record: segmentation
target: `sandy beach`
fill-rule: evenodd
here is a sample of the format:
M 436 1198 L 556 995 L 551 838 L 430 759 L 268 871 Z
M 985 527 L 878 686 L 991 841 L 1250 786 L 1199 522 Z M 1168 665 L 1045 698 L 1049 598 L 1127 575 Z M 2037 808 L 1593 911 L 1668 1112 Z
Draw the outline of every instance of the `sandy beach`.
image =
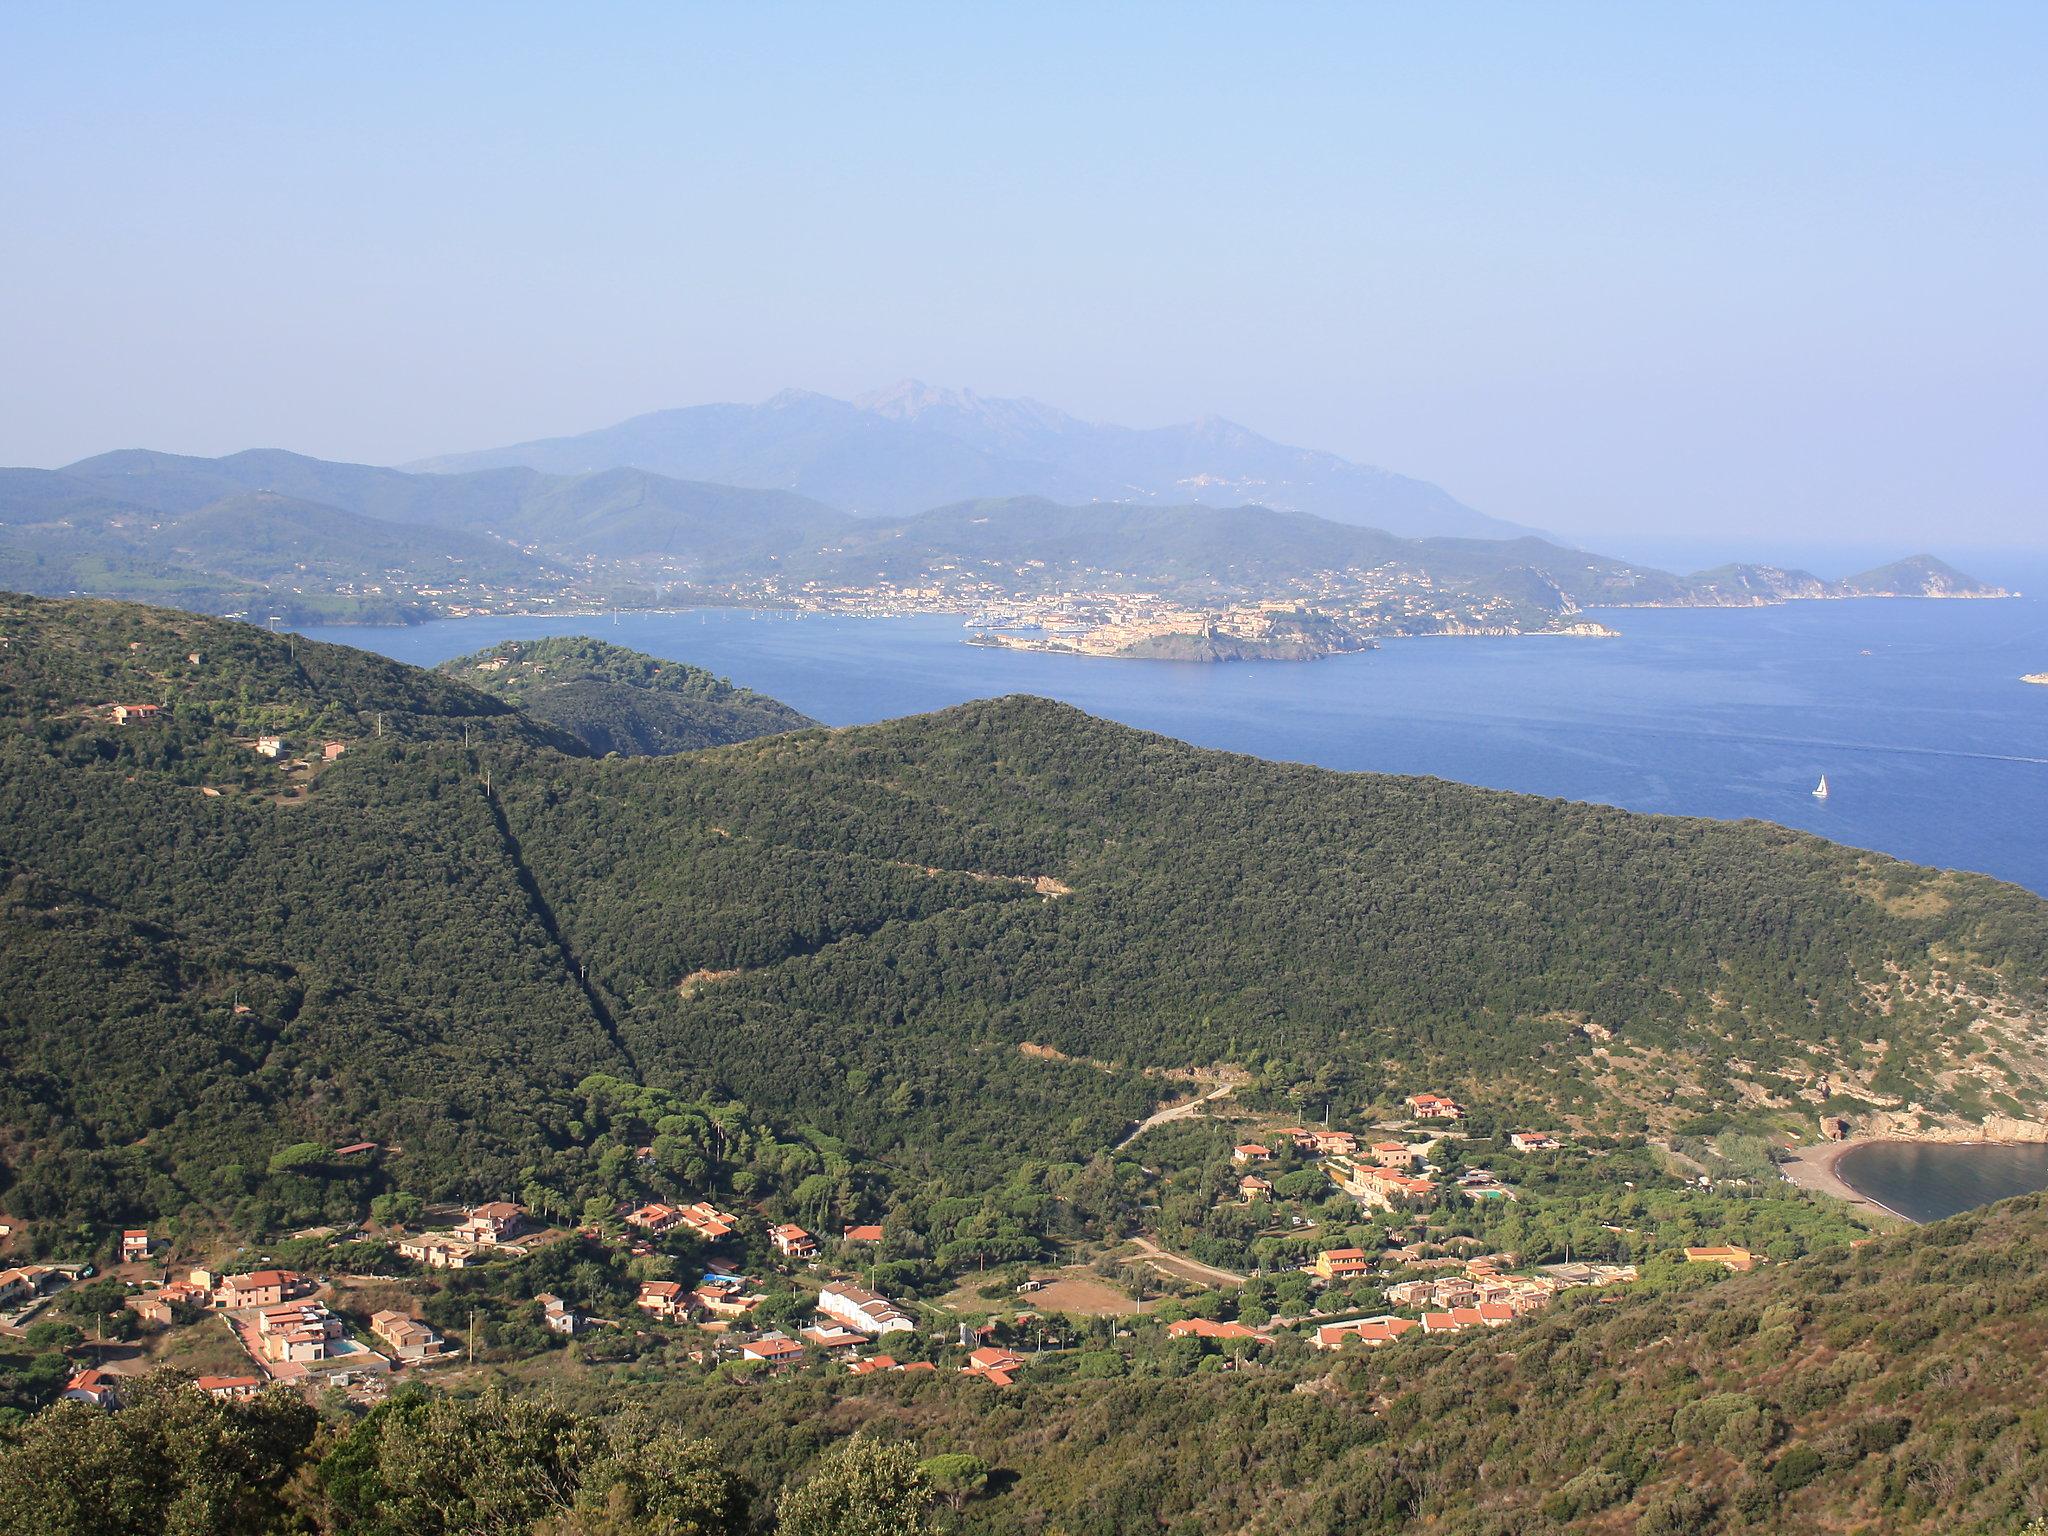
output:
M 1838 1160 L 1859 1147 L 1897 1138 L 1865 1137 L 1817 1144 L 1792 1153 L 1779 1167 L 1788 1181 L 1802 1188 L 1843 1200 L 1876 1215 L 1912 1225 L 1911 1219 L 1862 1194 L 1842 1179 L 1837 1168 Z

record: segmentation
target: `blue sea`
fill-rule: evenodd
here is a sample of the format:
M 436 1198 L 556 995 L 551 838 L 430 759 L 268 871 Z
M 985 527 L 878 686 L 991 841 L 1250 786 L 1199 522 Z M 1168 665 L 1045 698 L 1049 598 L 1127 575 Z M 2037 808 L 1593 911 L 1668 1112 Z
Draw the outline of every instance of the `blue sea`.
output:
M 1201 745 L 1335 768 L 1417 774 L 1651 812 L 1773 821 L 1920 863 L 1983 871 L 2048 894 L 2048 687 L 2022 684 L 2021 675 L 2048 670 L 2048 601 L 2031 596 L 1999 601 L 1862 600 L 1720 610 L 1619 610 L 1594 613 L 1621 638 L 1437 638 L 1390 641 L 1374 652 L 1301 664 L 1201 664 L 1073 658 L 968 647 L 960 621 L 936 616 L 873 620 L 717 609 L 594 617 L 458 619 L 403 628 L 325 627 L 307 633 L 427 666 L 504 639 L 580 632 L 711 669 L 834 725 L 870 722 L 999 694 L 1034 693 Z M 1823 773 L 1832 791 L 1825 801 L 1810 793 Z
M 1862 1195 L 1914 1222 L 1935 1221 L 2015 1195 L 2048 1188 L 2048 1145 L 1943 1144 L 1882 1141 L 1851 1149 L 1836 1164 L 1837 1175 Z

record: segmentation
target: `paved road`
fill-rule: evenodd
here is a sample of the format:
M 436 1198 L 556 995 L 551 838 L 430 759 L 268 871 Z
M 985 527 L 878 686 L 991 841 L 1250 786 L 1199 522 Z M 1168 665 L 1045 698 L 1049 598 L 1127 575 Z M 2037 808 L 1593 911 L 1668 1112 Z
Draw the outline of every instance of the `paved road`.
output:
M 1113 1150 L 1122 1150 L 1148 1131 L 1158 1126 L 1194 1116 L 1206 1104 L 1230 1096 L 1235 1084 L 1227 1083 L 1193 1099 L 1158 1111 L 1142 1121 L 1117 1144 Z

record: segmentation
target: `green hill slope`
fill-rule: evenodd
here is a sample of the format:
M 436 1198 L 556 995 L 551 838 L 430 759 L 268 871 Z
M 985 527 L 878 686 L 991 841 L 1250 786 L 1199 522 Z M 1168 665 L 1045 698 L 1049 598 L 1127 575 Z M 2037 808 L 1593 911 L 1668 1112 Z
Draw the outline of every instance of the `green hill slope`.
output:
M 772 698 L 736 686 L 703 669 L 654 657 L 585 636 L 506 642 L 442 664 L 437 670 L 502 698 L 531 715 L 566 729 L 598 754 L 657 756 L 733 743 L 811 726 L 818 723 Z
M 26 1208 L 148 1218 L 185 1200 L 225 1209 L 246 1197 L 226 1170 L 262 1167 L 276 1147 L 319 1137 L 399 1141 L 408 1188 L 502 1194 L 513 1178 L 555 1177 L 580 1200 L 607 1187 L 581 1156 L 575 1082 L 598 1071 L 750 1107 L 842 1142 L 884 1179 L 986 1189 L 1027 1164 L 1089 1163 L 1170 1091 L 1147 1070 L 1239 1062 L 1246 1101 L 1369 1117 L 1421 1087 L 1456 1092 L 1486 1113 L 1624 1135 L 1720 1122 L 1805 1131 L 1814 1112 L 1906 1098 L 1953 1125 L 1993 1112 L 2040 1117 L 2048 903 L 1982 877 L 1933 873 L 1767 826 L 1650 818 L 1421 780 L 1338 774 L 1197 750 L 1034 699 L 1005 699 L 864 729 L 779 736 L 672 758 L 591 761 L 576 740 L 450 678 L 244 626 L 122 605 L 5 600 L 0 620 L 0 867 L 132 961 L 124 992 L 193 1014 L 246 985 L 258 1018 L 194 1025 L 217 1044 L 156 1062 L 170 1085 L 145 1129 L 104 1111 L 55 1147 L 18 1125 L 7 1156 Z M 28 967 L 4 997 L 17 1105 L 56 1061 L 74 1062 L 76 1104 L 117 1105 L 136 1068 L 118 1042 L 137 1010 L 84 1006 L 57 964 Z M 117 727 L 100 706 L 121 700 L 168 704 L 168 718 Z M 85 1178 L 94 1156 L 121 1160 L 121 1179 Z M 275 762 L 250 750 L 258 733 L 287 738 Z

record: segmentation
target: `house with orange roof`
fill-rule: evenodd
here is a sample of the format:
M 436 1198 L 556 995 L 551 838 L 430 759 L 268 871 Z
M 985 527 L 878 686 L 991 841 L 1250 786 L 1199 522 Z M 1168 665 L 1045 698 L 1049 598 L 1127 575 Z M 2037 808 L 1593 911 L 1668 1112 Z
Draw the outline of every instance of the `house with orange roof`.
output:
M 89 1368 L 78 1372 L 71 1376 L 62 1394 L 62 1399 L 68 1401 L 82 1401 L 101 1408 L 113 1408 L 119 1405 L 117 1380 L 112 1374 L 97 1368 Z
M 861 1224 L 847 1228 L 843 1235 L 843 1241 L 850 1243 L 878 1243 L 884 1240 L 884 1227 L 879 1224 Z
M 1167 1331 L 1169 1336 L 1175 1338 L 1189 1337 L 1212 1340 L 1257 1339 L 1259 1335 L 1250 1327 L 1238 1322 L 1221 1322 L 1200 1318 L 1188 1318 L 1169 1324 Z
M 256 1397 L 266 1388 L 263 1378 L 251 1375 L 202 1375 L 194 1379 L 194 1386 L 216 1400 L 242 1400 Z
M 552 1293 L 537 1293 L 532 1300 L 541 1308 L 543 1325 L 548 1331 L 572 1338 L 584 1327 L 585 1319 L 563 1298 Z
M 231 1275 L 222 1279 L 213 1294 L 213 1306 L 220 1310 L 236 1310 L 249 1307 L 269 1307 L 281 1304 L 289 1293 L 297 1288 L 298 1276 L 292 1272 L 279 1270 L 264 1270 L 241 1275 Z
M 442 1357 L 445 1347 L 444 1341 L 425 1323 L 393 1310 L 382 1310 L 372 1316 L 370 1327 L 372 1334 L 386 1344 L 396 1358 L 407 1361 L 423 1362 Z
M 998 1387 L 1009 1387 L 1027 1362 L 1007 1350 L 992 1347 L 974 1350 L 969 1357 L 969 1363 L 962 1369 L 962 1373 L 979 1377 Z
M 1431 1180 L 1343 1157 L 1330 1157 L 1323 1167 L 1337 1187 L 1367 1208 L 1393 1208 L 1398 1202 L 1426 1202 L 1435 1196 L 1436 1186 Z
M 1372 1143 L 1367 1152 L 1373 1162 L 1380 1167 L 1397 1170 L 1411 1170 L 1421 1167 L 1426 1160 L 1428 1144 L 1407 1142 L 1402 1140 L 1380 1140 Z
M 678 1281 L 647 1281 L 641 1283 L 635 1306 L 661 1321 L 675 1321 L 684 1316 L 686 1288 Z
M 816 1240 L 805 1229 L 793 1224 L 785 1223 L 775 1227 L 771 1233 L 771 1242 L 778 1252 L 789 1258 L 801 1261 L 808 1261 L 816 1258 L 819 1250 Z
M 800 1361 L 803 1355 L 803 1344 L 780 1333 L 771 1333 L 743 1343 L 740 1350 L 741 1358 L 774 1366 L 787 1366 Z
M 623 1218 L 625 1225 L 655 1236 L 664 1235 L 681 1223 L 681 1212 L 677 1207 L 659 1202 L 650 1202 L 630 1212 Z
M 1335 1350 L 1354 1339 L 1364 1346 L 1376 1348 L 1395 1341 L 1419 1326 L 1414 1320 L 1390 1316 L 1320 1325 L 1316 1330 L 1311 1342 L 1313 1347 L 1320 1350 Z
M 1456 1101 L 1446 1096 L 1433 1093 L 1420 1093 L 1407 1096 L 1404 1102 L 1407 1108 L 1414 1117 L 1422 1120 L 1453 1121 L 1463 1118 L 1465 1111 Z
M 340 1319 L 332 1315 L 322 1302 L 310 1299 L 263 1309 L 256 1318 L 256 1345 L 262 1358 L 276 1364 L 310 1363 L 327 1358 L 344 1331 Z
M 857 1348 L 867 1342 L 866 1336 L 853 1330 L 834 1324 L 821 1324 L 800 1329 L 800 1334 L 804 1340 L 831 1355 L 838 1355 Z
M 0 1271 L 0 1306 L 9 1308 L 19 1306 L 41 1295 L 47 1287 L 55 1283 L 58 1273 L 52 1267 L 43 1265 L 24 1265 Z
M 1248 1142 L 1233 1148 L 1232 1159 L 1235 1164 L 1242 1165 L 1257 1162 L 1266 1162 L 1272 1159 L 1273 1154 L 1270 1148 L 1264 1144 Z
M 428 1268 L 458 1270 L 467 1268 L 481 1257 L 483 1245 L 442 1232 L 432 1232 L 405 1237 L 398 1243 L 399 1256 L 415 1261 Z
M 716 1319 L 726 1322 L 734 1321 L 746 1316 L 766 1300 L 765 1294 L 745 1292 L 744 1288 L 703 1283 L 692 1294 L 691 1299 L 699 1309 Z
M 123 1304 L 146 1322 L 161 1326 L 170 1326 L 206 1309 L 211 1294 L 200 1287 L 184 1281 L 174 1281 L 163 1286 L 126 1297 Z
M 1313 1273 L 1326 1282 L 1347 1281 L 1364 1277 L 1371 1272 L 1372 1262 L 1361 1249 L 1353 1247 L 1326 1250 L 1318 1254 L 1311 1267 Z
M 466 1218 L 455 1230 L 458 1237 L 485 1246 L 503 1243 L 520 1230 L 526 1212 L 522 1206 L 508 1201 L 493 1201 L 471 1208 Z
M 739 1217 L 719 1210 L 708 1202 L 697 1202 L 679 1209 L 679 1218 L 682 1225 L 706 1242 L 718 1242 L 730 1236 L 739 1229 Z

